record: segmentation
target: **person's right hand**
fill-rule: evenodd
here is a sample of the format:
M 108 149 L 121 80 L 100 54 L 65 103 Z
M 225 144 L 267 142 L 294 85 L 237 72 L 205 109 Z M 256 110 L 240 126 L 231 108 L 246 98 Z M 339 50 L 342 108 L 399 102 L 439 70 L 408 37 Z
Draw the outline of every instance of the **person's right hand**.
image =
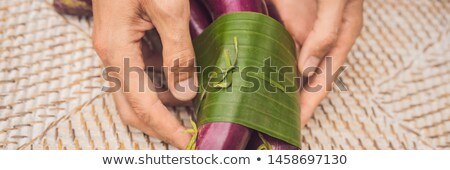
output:
M 271 0 L 278 12 L 280 19 L 292 36 L 295 41 L 297 49 L 297 63 L 299 72 L 307 79 L 307 85 L 303 87 L 300 91 L 301 123 L 303 127 L 311 117 L 316 109 L 329 92 L 332 84 L 339 74 L 336 74 L 346 60 L 347 56 L 360 33 L 363 25 L 363 0 Z M 312 87 L 321 87 L 317 90 L 312 90 Z M 332 72 L 332 76 L 326 74 Z M 333 60 L 326 60 L 327 57 Z
M 121 88 L 113 93 L 113 97 L 120 116 L 123 122 L 139 129 L 147 134 L 158 138 L 178 148 L 184 148 L 192 137 L 183 131 L 186 130 L 172 113 L 166 108 L 158 97 L 151 81 L 144 71 L 145 67 L 142 51 L 142 45 L 141 41 L 146 31 L 156 27 L 160 36 L 163 47 L 163 65 L 168 68 L 164 70 L 167 77 L 169 90 L 175 98 L 185 101 L 192 99 L 196 94 L 196 78 L 194 63 L 194 52 L 189 31 L 189 1 L 169 0 L 93 0 L 94 29 L 93 34 L 94 48 L 106 67 L 115 67 L 121 70 L 114 73 L 110 72 L 108 76 L 117 77 L 121 82 Z M 126 65 L 125 59 L 129 59 L 128 65 L 135 68 L 128 74 L 124 69 Z

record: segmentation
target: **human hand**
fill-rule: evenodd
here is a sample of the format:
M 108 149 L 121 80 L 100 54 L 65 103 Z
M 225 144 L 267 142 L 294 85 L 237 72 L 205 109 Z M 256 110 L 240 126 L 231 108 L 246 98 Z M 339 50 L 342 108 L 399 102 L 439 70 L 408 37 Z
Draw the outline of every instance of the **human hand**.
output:
M 158 96 L 154 86 L 146 73 L 142 49 L 142 39 L 147 31 L 153 28 L 157 29 L 161 39 L 162 47 L 163 65 L 169 69 L 165 70 L 168 83 L 168 88 L 175 98 L 185 101 L 192 99 L 196 94 L 195 86 L 197 79 L 194 64 L 194 53 L 189 32 L 189 1 L 167 0 L 163 1 L 151 0 L 93 0 L 94 29 L 93 34 L 94 48 L 105 66 L 119 68 L 119 72 L 109 72 L 110 76 L 118 77 L 120 88 L 112 93 L 118 111 L 123 122 L 139 129 L 147 134 L 158 138 L 178 148 L 185 148 L 191 137 L 184 132 L 184 128 L 176 118 L 163 104 Z
M 308 77 L 307 81 L 308 85 L 300 90 L 301 123 L 303 127 L 312 116 L 315 109 L 326 96 L 330 89 L 331 85 L 336 78 L 335 74 L 344 63 L 350 50 L 360 33 L 363 23 L 362 15 L 363 7 L 363 0 L 272 0 L 271 2 L 276 9 L 282 22 L 293 37 L 296 43 L 298 68 L 303 77 Z M 313 90 L 307 87 L 322 87 L 318 90 Z M 333 73 L 333 77 L 328 77 L 327 73 Z M 325 60 L 325 57 L 329 57 L 333 60 Z

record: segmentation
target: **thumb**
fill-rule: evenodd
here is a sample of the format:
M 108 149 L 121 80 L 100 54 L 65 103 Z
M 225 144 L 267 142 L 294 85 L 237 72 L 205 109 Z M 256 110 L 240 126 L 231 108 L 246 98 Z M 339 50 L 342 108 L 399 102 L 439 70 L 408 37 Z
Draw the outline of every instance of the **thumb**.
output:
M 166 1 L 147 1 L 151 4 L 146 5 L 146 9 L 150 16 L 152 22 L 160 35 L 163 48 L 163 64 L 165 68 L 165 76 L 166 74 L 169 89 L 174 96 L 176 98 L 183 101 L 189 100 L 195 97 L 197 89 L 197 78 L 195 64 L 195 56 L 189 31 L 189 1 L 168 0 Z
M 317 19 L 314 24 L 313 29 L 308 35 L 304 43 L 299 55 L 298 64 L 299 71 L 306 77 L 312 76 L 311 75 L 319 65 L 325 56 L 334 45 L 338 35 L 339 28 L 341 24 L 342 20 L 342 14 L 347 0 L 318 0 L 318 8 Z

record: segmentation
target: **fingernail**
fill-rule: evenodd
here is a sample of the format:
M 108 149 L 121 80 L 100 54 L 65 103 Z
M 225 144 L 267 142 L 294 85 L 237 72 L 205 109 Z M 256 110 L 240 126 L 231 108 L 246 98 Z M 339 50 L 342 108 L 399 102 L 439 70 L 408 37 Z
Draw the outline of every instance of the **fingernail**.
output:
M 195 85 L 195 81 L 194 77 L 191 77 L 191 78 L 178 82 L 175 87 L 176 89 L 176 91 L 174 95 L 176 98 L 182 101 L 190 100 L 191 99 L 195 97 L 196 93 L 197 90 Z
M 308 57 L 306 61 L 304 66 L 304 70 L 308 69 L 317 68 L 320 62 L 320 59 L 316 57 L 312 56 L 311 56 L 309 57 Z M 314 74 L 313 72 L 309 72 L 308 75 L 305 75 L 309 77 L 310 76 Z

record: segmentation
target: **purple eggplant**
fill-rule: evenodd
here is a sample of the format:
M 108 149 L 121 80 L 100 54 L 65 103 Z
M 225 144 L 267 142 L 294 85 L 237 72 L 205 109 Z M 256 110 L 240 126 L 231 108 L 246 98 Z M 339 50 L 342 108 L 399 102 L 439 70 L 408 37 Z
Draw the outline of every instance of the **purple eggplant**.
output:
M 256 133 L 253 133 L 250 140 L 247 145 L 246 150 L 257 150 L 262 144 L 269 145 L 271 145 L 263 147 L 267 150 L 267 149 L 276 150 L 298 150 L 299 148 L 295 146 L 278 139 L 265 134 L 258 132 L 254 132 Z
M 199 128 L 198 137 L 196 143 L 196 149 L 199 150 L 240 150 L 246 147 L 251 135 L 252 130 L 244 126 L 238 124 L 225 122 L 211 122 L 213 123 L 208 123 L 204 125 Z
M 190 0 L 190 20 L 189 25 L 191 37 L 193 39 L 200 35 L 203 31 L 212 21 L 211 17 L 206 9 L 200 1 L 201 0 Z
M 92 0 L 54 0 L 53 5 L 56 11 L 61 14 L 65 14 L 79 16 L 92 16 Z
M 212 122 L 204 125 L 199 128 L 199 132 L 196 143 L 196 149 L 201 150 L 229 150 L 246 149 L 257 149 L 263 142 L 262 138 L 271 145 L 271 149 L 278 150 L 296 150 L 299 148 L 283 141 L 267 135 L 263 135 L 259 136 L 260 133 L 241 125 L 233 123 L 223 122 Z M 268 10 L 267 5 L 264 0 L 202 0 L 204 4 L 210 13 L 213 19 L 216 19 L 221 16 L 228 13 L 245 11 L 262 13 L 268 15 Z M 279 19 L 275 11 L 273 16 Z
M 196 142 L 196 150 L 240 150 L 245 149 L 253 131 L 253 130 L 242 125 L 226 122 L 213 122 L 202 125 L 199 129 L 199 133 Z M 216 19 L 220 16 L 224 14 L 235 12 L 249 11 L 262 13 L 267 14 L 267 8 L 265 2 L 262 0 L 203 0 L 203 2 L 213 18 Z
M 264 0 L 203 0 L 203 2 L 209 11 L 214 20 L 215 19 L 216 19 L 222 15 L 229 13 L 236 12 L 242 12 L 246 11 L 251 12 L 256 12 L 266 14 L 268 14 L 268 10 L 266 4 Z
M 279 22 L 282 23 L 282 21 L 278 11 L 273 3 L 274 2 L 268 1 L 270 2 L 267 2 L 268 15 Z

